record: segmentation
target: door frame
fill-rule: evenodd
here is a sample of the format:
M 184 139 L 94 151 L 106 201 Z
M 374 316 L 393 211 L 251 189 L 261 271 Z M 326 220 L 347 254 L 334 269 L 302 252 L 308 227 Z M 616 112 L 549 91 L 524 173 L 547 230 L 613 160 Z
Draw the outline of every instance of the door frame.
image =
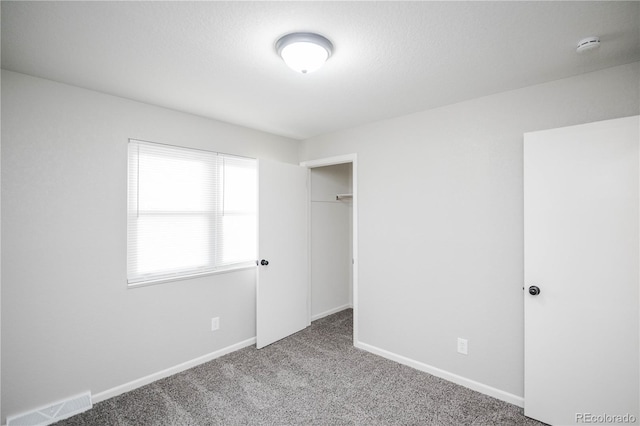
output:
M 352 271 L 352 285 L 353 317 L 353 341 L 358 343 L 358 264 L 358 199 L 357 194 L 358 190 L 357 179 L 357 154 L 354 153 L 319 159 L 304 161 L 299 165 L 307 168 L 309 176 L 309 186 L 311 181 L 311 169 L 319 167 L 329 166 L 350 163 L 352 164 L 352 192 L 353 196 L 352 203 L 352 254 L 353 258 Z M 311 271 L 309 267 L 308 284 L 309 287 L 308 296 L 309 325 L 311 322 Z M 308 249 L 309 265 L 311 265 L 311 222 L 309 217 L 308 238 L 309 250 Z M 311 201 L 311 192 L 309 187 L 309 204 Z M 310 217 L 311 211 L 309 207 L 308 212 Z

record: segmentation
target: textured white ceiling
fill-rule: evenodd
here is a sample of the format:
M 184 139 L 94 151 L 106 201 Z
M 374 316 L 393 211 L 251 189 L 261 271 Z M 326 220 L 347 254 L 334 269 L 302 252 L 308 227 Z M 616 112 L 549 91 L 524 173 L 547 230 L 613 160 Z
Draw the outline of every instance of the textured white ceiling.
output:
M 3 68 L 299 139 L 468 99 L 640 60 L 640 2 L 175 2 L 2 2 L 2 64 Z M 289 70 L 275 52 L 274 43 L 281 36 L 292 31 L 313 31 L 327 36 L 335 46 L 334 54 L 322 69 L 305 76 Z M 579 39 L 593 35 L 601 36 L 601 49 L 579 56 L 574 50 Z

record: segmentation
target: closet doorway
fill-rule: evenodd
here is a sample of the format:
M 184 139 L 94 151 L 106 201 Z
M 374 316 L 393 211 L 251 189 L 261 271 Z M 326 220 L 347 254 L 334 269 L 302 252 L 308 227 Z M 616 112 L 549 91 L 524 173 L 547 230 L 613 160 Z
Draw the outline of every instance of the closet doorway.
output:
M 349 308 L 353 308 L 354 328 L 354 342 L 357 341 L 357 181 L 357 171 L 356 154 L 311 161 L 302 163 L 309 171 L 309 263 L 310 267 L 309 278 L 309 302 L 310 322 Z

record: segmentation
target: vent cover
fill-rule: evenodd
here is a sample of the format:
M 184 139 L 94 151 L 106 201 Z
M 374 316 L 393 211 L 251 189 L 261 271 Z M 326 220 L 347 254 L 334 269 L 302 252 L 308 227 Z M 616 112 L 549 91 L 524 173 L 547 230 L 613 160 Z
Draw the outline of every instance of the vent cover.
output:
M 14 416 L 7 417 L 7 426 L 45 426 L 80 413 L 92 408 L 91 393 L 87 392 L 62 401 L 29 412 Z

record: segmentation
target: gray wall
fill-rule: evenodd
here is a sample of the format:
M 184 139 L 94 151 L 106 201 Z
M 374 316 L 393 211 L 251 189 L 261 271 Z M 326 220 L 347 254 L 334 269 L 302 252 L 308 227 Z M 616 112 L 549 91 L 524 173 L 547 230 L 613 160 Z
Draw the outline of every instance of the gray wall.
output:
M 132 138 L 179 144 L 292 163 L 358 152 L 359 218 L 359 328 L 360 341 L 516 395 L 522 396 L 523 357 L 522 312 L 523 256 L 522 133 L 640 113 L 640 65 L 636 63 L 371 124 L 308 140 L 300 146 L 294 141 L 198 117 L 6 71 L 2 71 L 2 418 L 87 390 L 98 393 L 253 337 L 255 333 L 255 270 L 248 270 L 130 290 L 126 289 L 126 140 Z M 469 339 L 469 356 L 455 353 L 457 336 Z M 212 316 L 221 316 L 221 331 L 209 331 Z
M 352 271 L 351 258 L 352 230 L 351 226 L 352 210 L 352 199 L 336 200 L 336 194 L 352 193 L 351 175 L 352 171 L 351 163 L 330 166 L 311 168 L 311 308 L 312 321 L 351 304 L 352 286 Z
M 126 279 L 126 217 L 127 139 L 132 138 L 210 149 L 233 154 L 297 163 L 299 146 L 296 141 L 169 110 L 3 70 L 2 79 L 2 418 L 89 390 L 95 394 L 251 338 L 255 336 L 255 270 L 247 270 L 127 290 Z M 210 332 L 210 318 L 220 316 L 221 329 L 215 333 Z
M 301 161 L 352 153 L 358 154 L 359 263 L 358 300 L 359 338 L 361 342 L 480 383 L 521 398 L 523 392 L 523 133 L 533 131 L 638 114 L 640 110 L 640 65 L 635 63 L 549 83 L 498 94 L 342 131 L 304 141 L 301 147 Z M 469 354 L 465 356 L 456 353 L 456 337 L 468 338 Z

